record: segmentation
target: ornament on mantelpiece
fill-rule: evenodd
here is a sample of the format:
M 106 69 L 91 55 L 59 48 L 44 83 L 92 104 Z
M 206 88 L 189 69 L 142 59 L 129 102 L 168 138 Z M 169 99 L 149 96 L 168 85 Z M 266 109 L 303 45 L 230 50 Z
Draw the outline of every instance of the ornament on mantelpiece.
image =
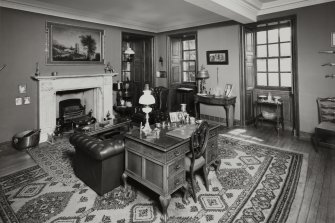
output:
M 110 72 L 110 73 L 114 73 L 115 71 L 113 65 L 112 67 L 109 61 L 104 69 L 105 71 L 105 73 Z
M 40 73 L 39 64 L 37 61 L 36 63 L 35 76 L 40 76 Z
M 109 120 L 110 120 L 110 114 L 109 109 L 106 115 L 106 119 Z

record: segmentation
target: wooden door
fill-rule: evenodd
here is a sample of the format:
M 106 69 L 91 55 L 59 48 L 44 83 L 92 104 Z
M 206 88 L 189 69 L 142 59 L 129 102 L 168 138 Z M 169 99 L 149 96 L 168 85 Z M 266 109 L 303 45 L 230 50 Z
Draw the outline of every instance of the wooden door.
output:
M 135 34 L 127 34 L 127 40 L 124 40 L 122 45 L 125 47 L 127 42 L 133 50 L 134 50 L 135 54 L 133 58 L 130 62 L 130 70 L 128 76 L 124 76 L 122 81 L 128 81 L 128 79 L 132 83 L 133 101 L 136 105 L 142 93 L 145 84 L 148 83 L 150 87 L 154 87 L 153 84 L 153 65 L 152 50 L 153 38 L 150 36 L 139 36 Z M 125 78 L 129 76 L 131 78 Z M 124 60 L 122 63 L 125 64 Z
M 182 54 L 181 56 L 182 45 L 181 38 L 174 37 L 170 37 L 170 57 L 171 57 L 170 61 L 170 65 L 169 86 L 169 101 L 168 106 L 170 111 L 175 111 L 179 110 L 180 104 L 181 102 L 179 96 L 178 98 L 177 88 L 180 86 L 181 82 L 181 75 L 182 71 L 181 64 Z
M 254 119 L 254 104 L 253 93 L 255 86 L 255 34 L 253 30 L 243 27 L 242 31 L 244 47 L 244 71 L 242 75 L 242 87 L 241 85 L 242 93 L 241 101 L 242 107 L 242 125 L 247 125 L 253 123 Z

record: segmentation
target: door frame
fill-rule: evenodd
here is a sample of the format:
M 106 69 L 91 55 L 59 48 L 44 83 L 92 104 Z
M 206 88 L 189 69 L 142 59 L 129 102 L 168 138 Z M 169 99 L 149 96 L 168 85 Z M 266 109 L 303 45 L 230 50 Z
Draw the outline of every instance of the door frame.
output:
M 122 31 L 121 34 L 121 68 L 120 81 L 124 81 L 122 79 L 122 61 L 123 55 L 122 46 L 122 42 L 125 41 L 124 36 L 128 35 L 128 38 L 133 38 L 138 40 L 145 39 L 149 39 L 150 41 L 151 48 L 150 53 L 150 62 L 151 64 L 149 68 L 147 68 L 151 70 L 151 72 L 149 84 L 152 88 L 154 85 L 154 80 L 155 76 L 154 73 L 155 62 L 154 58 L 155 46 L 155 36 L 146 34 L 138 33 L 134 32 Z M 144 88 L 144 84 L 146 83 L 143 83 L 142 89 Z M 135 55 L 136 57 L 136 53 L 135 51 Z
M 240 87 L 241 101 L 241 125 L 245 125 L 245 92 L 246 92 L 245 85 L 245 42 L 244 43 L 245 38 L 244 27 L 248 28 L 250 27 L 251 29 L 260 23 L 268 23 L 272 21 L 285 20 L 290 20 L 292 29 L 291 28 L 292 38 L 291 40 L 292 44 L 292 75 L 292 81 L 293 81 L 290 93 L 293 97 L 292 100 L 293 116 L 293 120 L 292 133 L 296 136 L 300 136 L 300 126 L 299 103 L 299 84 L 298 71 L 297 38 L 297 15 L 290 15 L 288 16 L 280 17 L 262 20 L 255 23 L 248 24 L 241 26 L 240 32 L 241 46 L 240 50 L 241 58 L 241 66 L 240 83 L 241 89 Z

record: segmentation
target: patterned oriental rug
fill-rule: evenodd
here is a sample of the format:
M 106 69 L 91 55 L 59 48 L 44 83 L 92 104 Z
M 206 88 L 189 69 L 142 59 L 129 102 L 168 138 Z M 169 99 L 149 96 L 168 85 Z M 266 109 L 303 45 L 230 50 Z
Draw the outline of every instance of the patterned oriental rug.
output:
M 216 171 L 212 169 L 209 174 L 210 184 L 210 191 L 206 191 L 201 177 L 197 178 L 197 203 L 190 197 L 190 204 L 184 205 L 181 199 L 181 193 L 177 192 L 173 194 L 168 210 L 169 218 L 168 222 L 175 223 L 193 223 L 204 222 L 208 223 L 225 222 L 243 223 L 248 222 L 295 222 L 301 204 L 307 169 L 307 156 L 303 154 L 257 144 L 221 134 L 219 138 L 220 157 L 222 161 L 220 168 Z M 74 175 L 71 161 L 74 153 L 74 148 L 65 139 L 52 145 L 46 145 L 31 149 L 28 151 L 38 164 L 32 167 L 0 178 L 0 215 L 4 222 L 12 222 L 35 223 L 43 222 L 74 223 L 84 222 L 93 223 L 123 223 L 127 222 L 156 223 L 160 222 L 161 213 L 158 195 L 142 188 L 133 183 L 131 189 L 128 193 L 123 193 L 121 186 L 103 196 L 99 196 L 82 182 Z

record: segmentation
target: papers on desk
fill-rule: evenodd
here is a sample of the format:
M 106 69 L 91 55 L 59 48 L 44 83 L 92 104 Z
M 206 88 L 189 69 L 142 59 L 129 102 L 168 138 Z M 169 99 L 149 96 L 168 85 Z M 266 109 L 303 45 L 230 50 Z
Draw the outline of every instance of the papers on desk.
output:
M 196 129 L 197 125 L 195 124 L 189 124 L 191 125 L 187 125 L 177 128 L 166 133 L 168 135 L 183 139 L 186 139 L 190 137 L 195 129 Z

